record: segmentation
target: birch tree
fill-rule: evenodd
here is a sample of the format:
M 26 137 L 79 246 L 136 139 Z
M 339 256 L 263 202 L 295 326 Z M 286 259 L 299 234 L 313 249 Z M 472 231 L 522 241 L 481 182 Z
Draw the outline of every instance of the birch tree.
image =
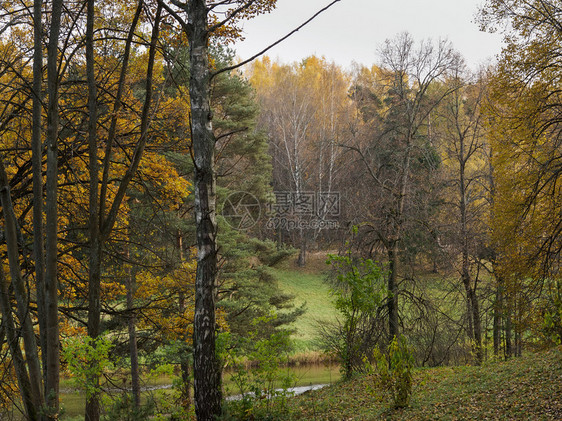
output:
M 307 198 L 312 201 L 319 198 L 318 193 L 329 195 L 337 190 L 337 174 L 343 170 L 341 159 L 342 151 L 338 146 L 349 121 L 351 104 L 347 95 L 350 82 L 348 75 L 335 65 L 313 55 L 302 62 L 284 65 L 270 61 L 267 57 L 253 64 L 249 71 L 252 85 L 256 88 L 262 109 L 261 124 L 268 133 L 270 140 L 270 150 L 273 160 L 273 176 L 274 190 L 289 195 L 293 210 L 302 226 L 291 229 L 280 224 L 275 228 L 279 235 L 287 235 L 294 246 L 299 247 L 298 266 L 304 266 L 306 262 L 307 248 L 320 237 L 321 229 L 308 226 L 311 220 L 324 221 L 332 216 L 328 204 L 317 201 L 311 204 L 309 212 L 298 212 L 299 201 Z

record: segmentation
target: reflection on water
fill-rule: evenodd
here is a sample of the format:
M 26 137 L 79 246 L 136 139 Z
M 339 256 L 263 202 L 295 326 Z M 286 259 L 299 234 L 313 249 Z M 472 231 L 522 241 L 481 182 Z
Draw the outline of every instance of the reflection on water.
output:
M 339 380 L 341 376 L 338 365 L 309 364 L 284 368 L 285 371 L 293 376 L 295 380 L 291 388 L 286 390 L 296 395 L 303 393 L 309 390 L 315 390 L 331 384 Z M 223 382 L 226 394 L 228 396 L 227 400 L 236 400 L 241 398 L 240 391 L 230 380 L 230 373 L 223 373 Z
M 313 384 L 331 384 L 339 380 L 341 376 L 338 365 L 330 365 L 315 364 L 311 365 L 305 365 L 287 368 L 291 372 L 294 374 L 297 380 L 295 386 L 307 386 Z
M 290 373 L 295 380 L 292 386 L 296 387 L 316 385 L 328 385 L 338 381 L 341 377 L 338 365 L 328 364 L 305 364 L 301 365 L 283 368 L 288 373 Z M 236 389 L 230 380 L 231 374 L 226 371 L 223 375 L 223 383 L 226 389 L 230 389 L 236 393 Z

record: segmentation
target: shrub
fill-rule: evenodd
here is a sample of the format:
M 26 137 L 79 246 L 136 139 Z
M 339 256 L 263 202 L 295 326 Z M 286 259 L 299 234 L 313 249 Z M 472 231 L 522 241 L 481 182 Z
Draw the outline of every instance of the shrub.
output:
M 380 338 L 382 317 L 380 315 L 386 293 L 386 288 L 383 271 L 378 264 L 369 259 L 360 259 L 355 262 L 348 253 L 342 256 L 329 255 L 327 263 L 332 265 L 336 275 L 332 283 L 331 293 L 334 298 L 333 304 L 339 313 L 338 321 L 335 325 L 321 327 L 321 334 L 324 347 L 339 360 L 345 378 L 351 377 L 354 372 L 363 371 L 365 357 L 371 354 Z
M 398 339 L 394 337 L 390 344 L 386 356 L 377 347 L 373 354 L 373 362 L 370 366 L 370 373 L 373 377 L 375 385 L 375 390 L 380 391 L 384 394 L 390 395 L 394 408 L 402 408 L 408 406 L 412 392 L 412 372 L 414 361 L 412 353 L 408 346 L 404 337 Z

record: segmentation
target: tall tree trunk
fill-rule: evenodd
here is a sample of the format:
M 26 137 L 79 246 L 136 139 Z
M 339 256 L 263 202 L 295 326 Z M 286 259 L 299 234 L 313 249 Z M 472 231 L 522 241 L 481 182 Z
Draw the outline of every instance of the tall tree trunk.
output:
M 187 411 L 189 411 L 191 404 L 191 387 L 190 368 L 191 364 L 189 356 L 190 350 L 187 346 L 183 346 L 181 350 L 180 359 L 180 366 L 182 379 L 181 394 L 181 399 L 183 408 Z
M 301 227 L 300 232 L 300 246 L 299 253 L 297 261 L 297 265 L 300 267 L 304 267 L 306 265 L 307 251 L 307 241 L 306 236 L 303 229 Z
M 398 316 L 398 276 L 399 254 L 399 244 L 401 239 L 404 210 L 407 194 L 407 190 L 409 175 L 411 151 L 413 140 L 413 134 L 409 133 L 406 139 L 406 152 L 403 159 L 402 170 L 399 187 L 396 206 L 393 217 L 394 231 L 392 234 L 392 238 L 388 241 L 387 250 L 389 261 L 388 290 L 389 330 L 389 344 L 393 339 L 399 335 Z
M 388 277 L 388 302 L 389 324 L 389 344 L 399 334 L 398 325 L 398 269 L 398 242 L 393 240 L 390 244 L 388 250 L 388 254 L 389 264 L 388 268 L 389 272 Z
M 94 227 L 90 227 L 91 246 L 89 283 L 88 335 L 95 339 L 101 334 L 100 326 L 101 316 L 100 286 L 101 282 L 101 259 L 104 242 L 108 239 L 116 222 L 120 208 L 129 185 L 137 171 L 141 161 L 148 138 L 149 118 L 152 102 L 153 88 L 153 74 L 162 8 L 162 3 L 159 2 L 155 13 L 150 41 L 145 88 L 146 92 L 142 112 L 140 124 L 140 136 L 132 156 L 131 162 L 125 174 L 121 180 L 110 209 L 105 217 L 105 191 L 107 191 L 110 160 L 106 153 L 111 154 L 111 145 L 116 134 L 116 120 L 112 119 L 104 163 L 104 175 L 101 187 L 101 194 L 97 193 L 98 176 L 94 174 L 96 187 L 94 189 L 91 174 L 91 181 L 90 195 L 97 195 L 90 198 L 91 213 L 97 199 L 96 217 Z M 130 49 L 136 26 L 142 9 L 143 1 L 140 0 L 127 38 L 125 56 L 119 82 L 118 93 L 114 109 L 118 109 L 124 84 Z M 98 421 L 100 416 L 99 409 L 99 392 L 95 392 L 86 403 L 86 421 Z M 95 123 L 97 119 L 91 118 L 89 123 L 90 153 L 90 166 L 97 166 L 97 144 Z M 93 25 L 94 0 L 88 0 L 88 15 Z M 88 76 L 88 82 L 90 95 L 95 91 L 95 78 Z M 87 48 L 91 57 L 89 61 L 93 64 L 93 42 L 92 46 Z M 99 384 L 99 378 L 91 378 L 92 384 Z M 91 95 L 88 102 L 95 101 L 95 97 Z M 94 143 L 96 151 L 94 163 Z M 94 221 L 92 212 L 89 217 Z
M 496 289 L 495 300 L 493 310 L 493 338 L 494 356 L 499 356 L 501 348 L 501 334 L 502 316 L 501 318 L 503 304 L 501 286 L 501 279 L 497 279 L 497 284 Z
M 205 0 L 190 0 L 187 5 L 189 20 L 186 28 L 189 42 L 191 71 L 189 87 L 191 106 L 191 124 L 194 161 L 195 206 L 197 243 L 198 252 L 197 259 L 194 328 L 194 379 L 196 416 L 199 421 L 209 421 L 214 420 L 221 415 L 221 370 L 215 347 L 216 326 L 215 309 L 215 288 L 217 268 L 216 223 L 216 201 L 214 160 L 215 152 L 215 141 L 212 129 L 209 88 L 210 80 L 208 57 L 208 8 Z
M 34 40 L 33 79 L 32 133 L 32 146 L 33 190 L 33 228 L 35 273 L 38 319 L 40 330 L 40 344 L 42 351 L 43 375 L 45 390 L 47 383 L 47 335 L 45 289 L 45 258 L 43 214 L 43 172 L 42 159 L 43 155 L 42 140 L 42 98 L 43 62 L 42 0 L 34 0 L 34 14 L 33 18 Z
M 507 300 L 507 307 L 505 315 L 504 314 L 505 320 L 505 358 L 511 358 L 513 354 L 512 341 L 512 311 L 511 298 L 508 294 L 506 298 Z
M 191 365 L 190 356 L 194 350 L 187 346 L 185 340 L 180 349 L 180 366 L 182 379 L 181 396 L 182 405 L 186 411 L 189 411 L 191 404 L 191 384 L 190 367 Z M 181 232 L 178 228 L 176 238 L 179 258 L 179 262 L 183 263 L 184 259 L 183 242 L 183 237 Z M 180 292 L 178 299 L 178 305 L 180 314 L 183 314 L 187 307 L 184 293 Z M 186 333 L 184 340 L 189 339 Z
M 45 237 L 45 276 L 46 332 L 47 362 L 45 369 L 47 373 L 46 382 L 47 398 L 51 409 L 57 414 L 59 406 L 59 388 L 60 354 L 58 312 L 58 283 L 57 274 L 58 252 L 58 205 L 57 201 L 58 189 L 58 150 L 59 116 L 58 103 L 59 99 L 58 48 L 62 7 L 62 0 L 53 0 L 52 4 L 51 21 L 47 54 L 47 86 L 48 98 L 46 143 L 47 157 L 46 190 L 46 199 L 45 212 L 46 216 Z
M 136 313 L 134 309 L 134 293 L 136 286 L 135 277 L 133 272 L 130 268 L 127 286 L 127 295 L 128 325 L 129 343 L 131 383 L 134 408 L 140 408 L 140 378 L 138 358 L 137 338 L 136 329 Z
M 22 338 L 25 352 L 25 361 L 28 373 L 19 375 L 17 380 L 21 380 L 20 386 L 26 388 L 27 384 L 25 377 L 28 376 L 30 384 L 30 393 L 29 398 L 34 406 L 36 411 L 42 407 L 44 403 L 43 389 L 41 383 L 42 377 L 37 344 L 30 313 L 30 308 L 28 299 L 29 293 L 22 278 L 19 260 L 19 250 L 17 236 L 17 221 L 12 202 L 9 183 L 3 162 L 0 160 L 0 200 L 4 221 L 4 229 L 12 287 L 15 295 L 18 318 L 20 322 L 20 334 Z M 8 301 L 3 304 L 3 314 L 9 324 L 12 319 L 7 284 L 2 292 L 3 298 Z M 15 337 L 10 337 L 12 350 L 20 353 L 22 352 L 14 349 L 19 346 L 18 332 Z M 17 359 L 17 354 L 12 356 Z
M 466 307 L 466 314 L 467 326 L 466 333 L 470 341 L 474 340 L 473 339 L 473 325 L 472 308 L 470 298 L 470 283 L 469 285 L 470 278 L 466 279 L 464 274 L 461 275 L 464 288 L 465 288 L 465 295 L 464 299 Z
M 467 186 L 466 175 L 466 165 L 473 151 L 471 146 L 467 152 L 466 147 L 464 134 L 459 133 L 459 152 L 458 156 L 459 166 L 459 193 L 460 199 L 459 203 L 461 226 L 462 252 L 461 250 L 462 260 L 461 277 L 465 290 L 467 307 L 468 331 L 468 336 L 471 341 L 472 350 L 479 365 L 482 361 L 482 355 L 481 322 L 480 318 L 478 298 L 476 294 L 476 288 L 477 282 L 472 280 L 470 272 L 469 255 L 470 255 L 469 244 L 468 211 Z
M 481 364 L 483 360 L 482 345 L 482 331 L 481 322 L 478 299 L 476 295 L 475 286 L 470 291 L 470 299 L 472 314 L 473 328 L 473 332 L 474 350 L 477 364 Z
M 88 111 L 89 115 L 88 124 L 89 168 L 89 261 L 88 284 L 88 320 L 87 324 L 88 336 L 95 340 L 100 334 L 101 299 L 100 294 L 102 246 L 100 234 L 99 195 L 98 191 L 99 185 L 99 169 L 97 139 L 97 89 L 95 77 L 94 58 L 94 41 L 93 37 L 95 10 L 95 0 L 87 0 L 86 46 L 86 72 L 88 91 Z M 88 384 L 95 390 L 87 396 L 85 415 L 86 421 L 98 421 L 100 416 L 99 399 L 99 377 L 95 373 L 87 379 Z M 96 365 L 97 361 L 90 361 L 89 364 Z M 97 346 L 94 341 L 93 346 Z
M 31 380 L 28 374 L 25 361 L 19 343 L 19 337 L 13 317 L 12 312 L 7 281 L 4 274 L 4 268 L 0 266 L 0 310 L 2 313 L 2 325 L 5 329 L 7 342 L 11 355 L 21 396 L 27 419 L 31 421 L 39 420 L 39 410 L 41 403 L 37 395 L 34 391 Z

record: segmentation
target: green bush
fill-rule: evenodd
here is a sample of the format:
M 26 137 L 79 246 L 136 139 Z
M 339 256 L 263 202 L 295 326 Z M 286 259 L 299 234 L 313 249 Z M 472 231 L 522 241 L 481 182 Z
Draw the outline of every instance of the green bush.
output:
M 387 297 L 384 273 L 380 265 L 369 259 L 353 259 L 349 253 L 342 256 L 329 255 L 327 263 L 333 267 L 335 276 L 331 282 L 332 286 L 331 291 L 334 305 L 339 314 L 338 322 L 331 326 L 324 326 L 320 329 L 321 340 L 325 349 L 334 355 L 340 362 L 342 373 L 345 378 L 350 378 L 354 372 L 364 372 L 365 362 L 365 356 L 370 355 L 380 339 L 382 318 L 380 316 L 385 297 Z
M 562 285 L 558 282 L 549 282 L 547 285 L 548 291 L 546 300 L 542 310 L 543 314 L 542 334 L 543 340 L 547 346 L 558 345 L 562 344 Z
M 412 393 L 412 372 L 414 361 L 412 353 L 408 346 L 404 336 L 397 339 L 395 336 L 388 348 L 388 352 L 385 356 L 377 347 L 373 354 L 373 362 L 370 366 L 370 373 L 373 377 L 375 385 L 375 390 L 387 395 L 391 398 L 394 408 L 402 408 L 408 406 Z
M 99 385 L 91 382 L 91 379 L 96 379 L 100 377 L 104 371 L 114 366 L 110 360 L 109 355 L 112 345 L 108 339 L 101 336 L 95 339 L 88 336 L 77 336 L 66 339 L 63 343 L 62 354 L 77 387 L 85 391 L 87 398 L 102 391 Z
M 130 421 L 145 420 L 154 415 L 156 408 L 156 403 L 153 398 L 146 399 L 146 402 L 139 407 L 135 407 L 133 398 L 130 393 L 123 393 L 111 402 L 106 402 L 108 403 L 106 412 L 102 419 L 105 421 Z

